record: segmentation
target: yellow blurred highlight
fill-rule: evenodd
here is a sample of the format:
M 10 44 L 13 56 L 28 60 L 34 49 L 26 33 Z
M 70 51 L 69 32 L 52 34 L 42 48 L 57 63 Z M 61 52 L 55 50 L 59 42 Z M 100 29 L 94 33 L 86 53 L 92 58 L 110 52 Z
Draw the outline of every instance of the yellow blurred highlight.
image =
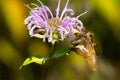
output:
M 18 0 L 3 0 L 2 3 L 1 7 L 2 5 L 2 11 L 4 15 L 6 22 L 8 26 L 8 28 L 10 32 L 12 38 L 15 43 L 19 44 L 25 41 L 26 37 L 27 33 L 26 35 L 27 31 L 26 33 L 27 30 L 24 24 L 25 14 L 24 3 L 22 1 Z
M 20 53 L 19 55 L 18 53 L 8 41 L 4 39 L 0 38 L 0 61 L 1 61 L 6 65 L 11 68 L 14 69 L 18 70 L 19 66 L 20 66 L 20 62 L 23 60 L 21 56 L 20 57 Z
M 75 53 L 76 52 L 71 52 L 71 53 L 68 57 L 68 62 L 67 60 L 65 65 L 64 63 L 64 67 L 62 69 L 63 74 L 65 78 L 65 80 L 84 80 L 82 79 L 86 76 L 87 72 L 88 69 L 87 64 L 83 58 Z
M 40 41 L 34 41 L 34 40 L 29 44 L 28 48 L 30 55 L 33 56 L 39 55 L 44 56 L 49 56 L 49 49 L 48 45 L 39 40 Z
M 120 38 L 118 34 L 120 33 L 120 6 L 118 6 L 116 2 L 114 1 L 116 0 L 90 0 L 95 8 L 100 12 L 100 15 L 101 13 L 103 17 L 112 25 L 111 28 L 114 32 L 112 33 L 115 33 L 116 36 Z
M 20 71 L 19 68 L 23 61 L 23 59 L 22 55 L 20 55 L 18 51 L 13 47 L 15 46 L 11 46 L 13 45 L 7 40 L 3 38 L 0 38 L 0 62 L 4 64 L 4 65 L 8 67 L 8 69 L 10 69 L 10 74 L 11 72 L 10 76 L 12 74 L 13 75 L 14 74 L 15 79 L 12 80 L 26 80 L 25 76 L 24 76 L 23 72 Z M 29 78 L 30 80 L 33 76 L 32 72 L 30 72 L 32 71 L 28 69 L 26 73 L 28 76 L 29 74 Z M 1 76 L 4 77 L 4 76 L 7 77 L 6 75 L 9 75 L 7 74 L 3 75 L 3 73 L 2 75 L 0 70 L 0 80 L 1 80 Z M 10 77 L 13 78 L 13 76 Z M 1 64 L 0 67 L 1 69 Z M 9 73 L 9 72 L 5 72 L 8 73 Z M 3 67 L 2 69 L 4 69 Z

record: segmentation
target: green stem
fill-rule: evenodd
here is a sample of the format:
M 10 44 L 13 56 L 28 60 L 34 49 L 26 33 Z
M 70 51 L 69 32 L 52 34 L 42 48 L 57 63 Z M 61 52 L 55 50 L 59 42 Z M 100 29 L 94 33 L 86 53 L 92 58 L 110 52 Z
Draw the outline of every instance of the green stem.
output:
M 54 54 L 55 44 L 53 46 L 51 43 L 50 52 L 50 57 Z
M 48 71 L 49 69 L 49 65 L 48 65 L 46 66 L 45 67 L 45 72 L 43 80 L 46 80 L 47 78 Z
M 52 60 L 50 59 L 49 60 L 45 67 L 47 68 L 45 68 L 45 72 L 44 79 L 42 80 L 46 80 L 47 78 L 48 71 L 49 71 Z M 50 57 L 54 54 L 55 45 L 50 44 Z

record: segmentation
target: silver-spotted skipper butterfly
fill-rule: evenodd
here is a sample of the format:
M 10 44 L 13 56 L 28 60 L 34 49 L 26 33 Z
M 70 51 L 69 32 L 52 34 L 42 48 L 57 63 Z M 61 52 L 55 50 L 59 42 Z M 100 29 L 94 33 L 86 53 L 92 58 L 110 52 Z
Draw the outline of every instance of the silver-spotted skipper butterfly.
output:
M 81 56 L 87 61 L 88 65 L 90 68 L 91 69 L 94 71 L 96 71 L 96 56 L 95 47 L 95 43 L 93 41 L 93 33 L 92 32 L 88 32 L 82 31 L 84 32 L 80 34 L 76 34 L 76 39 L 71 42 L 71 43 L 73 46 L 72 50 L 73 50 L 78 54 Z

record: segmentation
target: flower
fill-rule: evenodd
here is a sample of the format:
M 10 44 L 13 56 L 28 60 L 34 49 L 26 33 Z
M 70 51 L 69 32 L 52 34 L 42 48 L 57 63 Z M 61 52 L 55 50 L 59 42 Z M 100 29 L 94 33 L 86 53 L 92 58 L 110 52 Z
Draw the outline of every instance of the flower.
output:
M 88 12 L 87 11 L 81 14 L 76 17 L 71 17 L 73 14 L 74 16 L 74 11 L 72 9 L 68 8 L 67 8 L 69 1 L 70 0 L 67 0 L 66 4 L 63 10 L 60 15 L 60 0 L 58 1 L 58 5 L 55 11 L 56 11 L 55 17 L 54 18 L 53 14 L 50 9 L 46 6 L 39 0 L 38 1 L 40 2 L 41 6 L 39 6 L 33 3 L 31 4 L 35 6 L 36 7 L 32 9 L 32 8 L 27 5 L 27 6 L 30 10 L 30 15 L 26 18 L 24 22 L 25 22 L 26 25 L 27 23 L 27 27 L 29 31 L 29 35 L 32 37 L 35 37 L 43 39 L 44 43 L 47 38 L 49 40 L 47 41 L 53 44 L 57 41 L 63 40 L 68 37 L 69 37 L 75 33 L 75 29 L 76 30 L 81 33 L 82 31 L 81 29 L 83 28 L 83 24 L 82 23 L 78 18 L 84 14 Z M 69 13 L 70 15 L 71 16 L 66 15 Z

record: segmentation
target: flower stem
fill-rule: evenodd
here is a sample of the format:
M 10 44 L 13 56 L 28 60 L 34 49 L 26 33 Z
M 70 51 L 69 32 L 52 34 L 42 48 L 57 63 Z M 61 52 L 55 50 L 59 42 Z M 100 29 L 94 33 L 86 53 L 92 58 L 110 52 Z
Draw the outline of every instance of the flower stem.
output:
M 45 68 L 46 66 L 45 71 L 45 72 L 43 80 L 47 80 L 48 71 L 49 71 L 52 61 L 52 59 L 49 59 L 48 62 L 47 61 Z M 55 45 L 50 44 L 50 58 L 54 53 Z
M 49 65 L 45 66 L 46 68 L 45 67 L 45 72 L 43 80 L 47 80 L 47 76 L 49 68 Z

